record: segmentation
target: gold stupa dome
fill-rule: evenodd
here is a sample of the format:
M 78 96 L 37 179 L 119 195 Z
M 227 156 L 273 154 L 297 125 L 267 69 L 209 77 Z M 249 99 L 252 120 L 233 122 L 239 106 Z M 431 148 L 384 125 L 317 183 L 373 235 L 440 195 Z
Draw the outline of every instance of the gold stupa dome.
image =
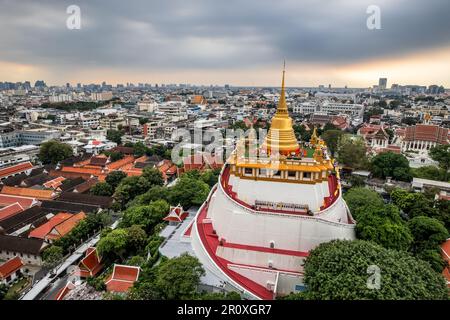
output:
M 288 155 L 299 152 L 300 148 L 295 135 L 292 125 L 292 119 L 289 115 L 285 95 L 285 68 L 283 68 L 282 83 L 280 97 L 275 115 L 272 119 L 271 125 L 262 147 L 263 149 L 267 149 L 268 154 L 277 152 L 281 154 Z

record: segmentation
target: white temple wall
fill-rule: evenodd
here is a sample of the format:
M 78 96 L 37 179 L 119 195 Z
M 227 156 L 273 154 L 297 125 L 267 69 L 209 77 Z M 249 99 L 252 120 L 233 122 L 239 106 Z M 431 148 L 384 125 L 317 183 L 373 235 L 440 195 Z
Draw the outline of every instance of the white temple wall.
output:
M 230 265 L 229 269 L 245 277 L 266 288 L 270 290 L 275 290 L 277 278 L 277 271 L 262 270 L 254 268 L 249 268 L 240 266 Z
M 307 204 L 312 211 L 318 211 L 323 204 L 325 197 L 329 196 L 328 182 L 326 181 L 312 185 L 313 184 L 289 183 L 283 183 L 258 180 L 255 184 L 255 180 L 232 178 L 229 183 L 233 186 L 233 191 L 237 193 L 239 198 L 243 201 L 252 204 L 257 200 L 276 202 Z M 255 192 L 255 187 L 257 188 L 258 192 Z
M 233 263 L 256 266 L 264 268 L 269 268 L 269 264 L 270 262 L 273 268 L 296 272 L 302 272 L 305 259 L 305 257 L 286 255 L 264 252 L 241 249 L 219 246 L 216 251 L 216 255 L 225 259 Z
M 217 190 L 211 198 L 208 214 L 208 218 L 212 219 L 214 228 L 219 236 L 229 242 L 234 243 L 266 247 L 270 247 L 270 244 L 273 240 L 275 248 L 299 251 L 305 252 L 309 251 L 321 243 L 330 241 L 334 239 L 355 239 L 354 225 L 347 225 L 334 223 L 307 216 L 292 216 L 276 214 L 260 213 L 254 213 L 246 209 L 229 199 L 219 186 Z M 342 206 L 337 205 L 331 208 L 329 215 L 338 214 L 337 210 L 341 210 L 345 211 Z M 344 201 L 340 199 L 336 201 Z

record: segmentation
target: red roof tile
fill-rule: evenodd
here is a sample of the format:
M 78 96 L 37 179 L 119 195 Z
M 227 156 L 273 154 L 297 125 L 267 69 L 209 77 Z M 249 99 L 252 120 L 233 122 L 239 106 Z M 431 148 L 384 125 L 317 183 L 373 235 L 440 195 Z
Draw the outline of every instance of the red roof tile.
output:
M 13 258 L 0 265 L 0 279 L 4 279 L 18 270 L 24 265 L 20 257 L 17 256 Z
M 25 209 L 17 202 L 0 209 L 0 221 L 15 215 L 16 214 L 21 212 Z
M 35 198 L 41 200 L 50 200 L 54 198 L 57 194 L 52 190 L 44 190 L 28 188 L 12 187 L 7 186 L 3 186 L 1 192 L 2 194 L 18 196 L 26 197 L 31 198 Z
M 25 171 L 30 170 L 34 167 L 33 166 L 31 163 L 32 162 L 26 162 L 18 164 L 6 168 L 0 169 L 0 178 L 1 178 L 15 174 L 20 173 Z
M 106 279 L 105 283 L 107 287 L 107 291 L 120 292 L 125 292 L 129 290 L 138 279 L 140 271 L 139 267 L 123 265 L 119 265 L 115 264 L 114 266 L 113 273 Z
M 8 195 L 0 194 L 0 206 L 7 206 L 13 204 L 17 202 L 18 203 L 25 209 L 26 209 L 38 203 L 36 199 L 32 198 L 23 197 Z
M 29 235 L 30 238 L 33 238 L 46 239 L 47 235 L 51 232 L 54 227 L 68 219 L 72 217 L 73 215 L 69 213 L 61 212 L 54 216 L 46 223 L 31 231 Z
M 441 144 L 448 144 L 448 139 L 449 129 L 437 126 L 438 125 L 432 125 L 418 124 L 418 125 L 407 127 L 404 140 L 407 141 L 426 141 L 435 142 Z

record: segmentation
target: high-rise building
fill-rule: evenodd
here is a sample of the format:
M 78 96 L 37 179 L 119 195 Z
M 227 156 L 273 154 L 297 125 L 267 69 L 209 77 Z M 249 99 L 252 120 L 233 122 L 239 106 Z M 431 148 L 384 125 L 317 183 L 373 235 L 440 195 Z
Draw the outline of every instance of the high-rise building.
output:
M 387 78 L 379 78 L 379 80 L 378 89 L 383 90 L 385 90 L 387 87 Z
M 309 151 L 301 147 L 296 139 L 286 103 L 283 72 L 281 94 L 275 115 L 272 120 L 270 130 L 261 148 L 256 147 L 256 133 L 253 129 L 246 138 L 239 140 L 234 151 L 224 165 L 220 174 L 218 184 L 214 187 L 201 207 L 188 230 L 194 252 L 206 269 L 210 279 L 215 279 L 226 288 L 232 287 L 249 299 L 273 299 L 277 297 L 304 290 L 303 273 L 303 265 L 310 251 L 320 244 L 336 239 L 355 239 L 355 223 L 347 206 L 343 199 L 338 169 L 328 154 L 324 141 L 317 135 L 315 129 L 309 144 Z

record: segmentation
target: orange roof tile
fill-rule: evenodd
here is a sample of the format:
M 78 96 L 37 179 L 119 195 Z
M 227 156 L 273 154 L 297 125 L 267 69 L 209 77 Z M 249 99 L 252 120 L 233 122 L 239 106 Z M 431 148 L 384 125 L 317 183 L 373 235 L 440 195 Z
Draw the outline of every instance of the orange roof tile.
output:
M 82 211 L 72 216 L 66 220 L 55 226 L 48 235 L 47 238 L 50 239 L 57 239 L 65 235 L 71 231 L 77 224 L 80 221 L 86 218 L 86 214 Z M 53 231 L 57 231 L 58 235 L 52 232 Z
M 54 216 L 46 223 L 31 231 L 29 235 L 30 238 L 34 238 L 45 239 L 48 234 L 52 231 L 55 226 L 59 224 L 73 216 L 72 214 L 68 213 L 61 212 Z
M 14 215 L 23 211 L 25 209 L 17 202 L 0 209 L 0 221 L 10 217 Z
M 13 204 L 17 202 L 18 203 L 25 209 L 26 209 L 36 204 L 37 204 L 37 199 L 33 198 L 22 197 L 9 195 L 0 194 L 0 206 L 7 206 Z
M 135 162 L 134 161 L 134 156 L 129 155 L 117 161 L 111 163 L 107 165 L 107 168 L 110 170 L 115 170 L 119 169 L 125 165 L 129 163 Z
M 64 166 L 61 170 L 61 172 L 68 172 L 84 174 L 89 174 L 98 176 L 104 173 L 104 171 L 100 169 L 87 168 L 81 167 L 76 167 Z
M 31 170 L 33 167 L 34 166 L 30 163 L 32 162 L 25 162 L 23 163 L 17 164 L 12 166 L 1 169 L 0 170 L 0 178 L 2 178 L 14 174 L 23 172 L 27 170 Z
M 140 268 L 135 266 L 119 265 L 115 264 L 114 266 L 113 273 L 106 279 L 105 283 L 107 287 L 107 291 L 120 292 L 124 292 L 128 291 L 138 279 L 140 271 Z
M 56 193 L 52 190 L 42 190 L 29 188 L 11 187 L 7 186 L 3 186 L 2 190 L 1 191 L 2 194 L 19 196 L 26 197 L 35 198 L 41 200 L 49 200 L 53 199 L 56 195 Z
M 0 265 L 0 279 L 3 279 L 14 273 L 14 272 L 18 270 L 24 265 L 20 257 L 17 256 L 13 258 Z
M 64 180 L 66 180 L 67 179 L 61 176 L 60 176 L 58 177 L 53 179 L 43 184 L 44 187 L 47 188 L 51 188 L 55 189 L 61 185 Z

